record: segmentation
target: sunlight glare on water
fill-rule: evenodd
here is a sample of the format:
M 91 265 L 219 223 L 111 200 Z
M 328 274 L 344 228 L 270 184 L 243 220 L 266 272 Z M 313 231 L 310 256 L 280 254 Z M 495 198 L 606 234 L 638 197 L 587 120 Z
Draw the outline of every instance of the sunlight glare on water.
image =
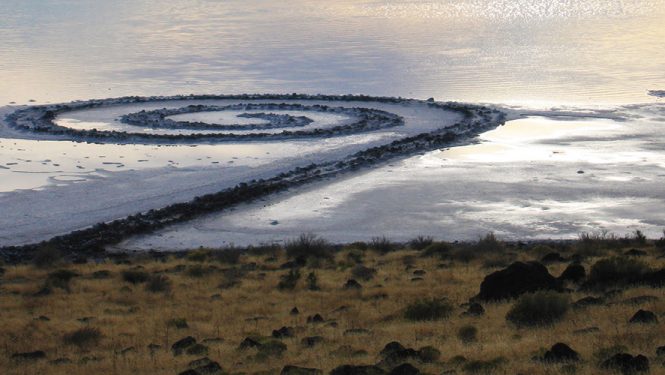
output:
M 356 93 L 489 102 L 604 103 L 650 101 L 646 90 L 665 88 L 665 55 L 660 51 L 665 34 L 665 3 L 659 0 L 479 0 L 397 1 L 343 0 L 331 2 L 294 0 L 287 2 L 250 0 L 210 1 L 175 0 L 159 6 L 147 0 L 132 0 L 83 2 L 68 0 L 4 0 L 0 4 L 0 101 L 25 103 L 30 99 L 55 102 L 94 97 L 191 93 L 291 92 Z

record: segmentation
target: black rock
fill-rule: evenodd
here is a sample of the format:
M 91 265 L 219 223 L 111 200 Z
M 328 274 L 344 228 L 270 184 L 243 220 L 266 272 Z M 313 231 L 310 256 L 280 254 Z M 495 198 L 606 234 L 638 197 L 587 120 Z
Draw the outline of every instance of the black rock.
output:
M 408 363 L 404 363 L 394 368 L 390 371 L 389 375 L 416 375 L 420 374 L 420 370 Z
M 38 350 L 37 351 L 16 353 L 12 354 L 11 358 L 18 361 L 34 361 L 46 359 L 46 355 L 44 351 Z
M 295 332 L 294 328 L 285 326 L 277 330 L 273 330 L 272 335 L 272 337 L 280 339 L 284 338 L 293 337 L 294 337 L 295 333 Z
M 222 374 L 223 370 L 221 366 L 216 362 L 211 362 L 207 364 L 202 366 L 197 367 L 194 369 L 198 374 L 203 375 L 215 375 Z
M 383 349 L 379 353 L 381 357 L 384 357 L 394 352 L 400 351 L 406 349 L 403 345 L 396 341 L 394 341 L 385 345 Z
M 320 336 L 312 336 L 310 337 L 306 337 L 301 340 L 301 344 L 306 347 L 310 348 L 324 341 L 324 338 Z
M 172 345 L 171 349 L 174 355 L 179 355 L 183 353 L 186 349 L 196 344 L 196 339 L 190 336 L 184 338 L 179 340 Z
M 625 375 L 634 374 L 640 372 L 649 372 L 649 359 L 642 355 L 633 356 L 626 353 L 618 353 L 606 360 L 601 365 L 602 368 L 620 372 Z
M 190 346 L 185 350 L 186 354 L 199 356 L 200 355 L 207 355 L 209 350 L 208 347 L 202 344 L 197 343 L 191 346 Z
M 189 362 L 188 367 L 191 368 L 201 367 L 209 364 L 213 362 L 212 360 L 211 360 L 207 357 L 203 357 Z
M 299 311 L 297 307 L 293 307 L 290 312 L 290 315 L 294 316 L 299 314 Z
M 312 368 L 307 368 L 288 365 L 282 368 L 280 375 L 322 375 L 323 371 L 318 369 Z
M 307 323 L 322 323 L 325 321 L 321 315 L 317 313 L 315 315 L 307 317 Z
M 473 302 L 469 304 L 467 311 L 463 312 L 462 315 L 465 316 L 480 316 L 484 315 L 485 311 L 482 305 L 476 302 Z
M 330 375 L 383 375 L 387 373 L 377 366 L 371 366 L 373 365 L 365 366 L 343 365 L 333 369 L 330 373 Z
M 548 362 L 554 363 L 569 362 L 574 362 L 579 361 L 579 354 L 567 345 L 563 343 L 557 343 L 551 347 L 551 349 L 546 352 L 543 357 L 543 361 Z
M 514 298 L 526 293 L 534 292 L 540 290 L 560 290 L 560 284 L 548 271 L 546 267 L 539 263 L 535 262 L 524 263 L 522 262 L 515 262 L 505 269 L 493 273 L 485 277 L 480 287 L 480 291 L 476 298 L 483 301 L 494 301 Z
M 583 308 L 589 306 L 601 305 L 604 303 L 604 299 L 590 296 L 588 296 L 580 299 L 574 302 L 572 305 L 575 308 Z
M 580 264 L 573 263 L 569 265 L 561 274 L 558 279 L 561 281 L 569 281 L 577 283 L 585 279 L 586 275 L 585 268 Z
M 641 310 L 637 311 L 629 321 L 629 323 L 643 323 L 645 324 L 658 323 L 658 321 L 657 317 L 653 312 L 640 309 Z
M 352 290 L 357 290 L 362 288 L 362 285 L 355 280 L 353 279 L 348 279 L 343 288 L 347 290 L 354 289 Z
M 646 273 L 642 277 L 642 282 L 652 287 L 661 287 L 665 286 L 665 268 L 660 270 Z
M 246 337 L 240 344 L 238 348 L 240 350 L 244 350 L 246 349 L 260 347 L 261 343 L 258 341 L 250 337 Z

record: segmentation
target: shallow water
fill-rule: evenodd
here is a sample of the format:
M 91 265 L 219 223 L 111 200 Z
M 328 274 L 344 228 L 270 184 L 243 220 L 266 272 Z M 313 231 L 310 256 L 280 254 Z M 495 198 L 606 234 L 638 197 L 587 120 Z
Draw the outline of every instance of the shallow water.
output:
M 384 235 L 395 240 L 407 240 L 423 234 L 446 240 L 474 240 L 490 231 L 509 239 L 577 238 L 580 233 L 607 231 L 621 235 L 640 229 L 650 237 L 660 236 L 665 225 L 661 212 L 665 198 L 662 185 L 665 181 L 665 150 L 660 146 L 661 122 L 655 121 L 664 108 L 652 107 L 635 110 L 643 119 L 631 121 L 591 118 L 565 119 L 534 116 L 511 121 L 504 126 L 480 135 L 482 143 L 431 152 L 345 179 L 303 188 L 288 194 L 279 195 L 259 204 L 250 204 L 234 212 L 215 214 L 124 242 L 119 248 L 136 250 L 189 248 L 199 246 L 242 245 L 285 241 L 304 232 L 313 232 L 335 242 L 351 242 Z
M 295 92 L 351 93 L 492 102 L 593 103 L 639 102 L 648 100 L 647 90 L 665 88 L 663 41 L 665 37 L 665 3 L 660 0 L 444 0 L 414 1 L 404 0 L 274 1 L 252 0 L 207 1 L 174 0 L 161 7 L 148 0 L 93 1 L 53 0 L 3 0 L 0 4 L 0 104 L 29 101 L 50 102 L 128 95 L 156 95 L 190 93 Z

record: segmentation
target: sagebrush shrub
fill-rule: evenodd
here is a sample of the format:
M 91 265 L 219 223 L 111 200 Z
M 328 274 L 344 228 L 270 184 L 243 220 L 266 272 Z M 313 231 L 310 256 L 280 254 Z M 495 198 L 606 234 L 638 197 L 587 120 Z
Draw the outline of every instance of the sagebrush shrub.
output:
M 76 346 L 81 349 L 85 349 L 90 347 L 95 346 L 101 341 L 102 337 L 102 333 L 98 328 L 90 327 L 84 327 L 68 333 L 63 336 L 63 340 L 64 344 L 69 345 Z
M 561 320 L 569 309 L 570 305 L 568 296 L 558 293 L 550 291 L 541 291 L 522 296 L 518 299 L 506 315 L 506 319 L 516 325 L 526 327 L 551 325 Z
M 137 284 L 146 282 L 149 278 L 149 274 L 147 272 L 138 270 L 126 270 L 122 272 L 122 279 L 126 282 L 128 282 L 132 284 Z
M 450 316 L 453 310 L 451 303 L 444 299 L 425 299 L 423 300 L 419 300 L 408 305 L 405 310 L 404 315 L 407 320 L 414 321 L 428 321 L 439 320 L 447 318 Z

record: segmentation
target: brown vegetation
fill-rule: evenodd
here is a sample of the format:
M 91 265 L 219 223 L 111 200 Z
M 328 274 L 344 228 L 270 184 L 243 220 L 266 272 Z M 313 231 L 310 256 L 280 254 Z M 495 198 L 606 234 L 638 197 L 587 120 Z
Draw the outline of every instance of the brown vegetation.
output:
M 193 373 L 281 373 L 322 373 L 298 368 L 320 369 L 323 373 L 352 373 L 352 368 L 342 365 L 365 365 L 367 373 L 419 370 L 424 373 L 491 374 L 603 374 L 613 371 L 634 372 L 647 361 L 652 374 L 665 373 L 665 329 L 665 293 L 658 281 L 665 263 L 661 247 L 642 238 L 634 241 L 585 237 L 575 243 L 510 244 L 489 236 L 474 244 L 439 243 L 423 237 L 403 246 L 378 238 L 368 244 L 360 243 L 338 247 L 307 236 L 289 243 L 287 251 L 276 246 L 229 254 L 206 250 L 166 256 L 136 255 L 80 264 L 58 262 L 51 268 L 43 260 L 52 256 L 46 251 L 37 264 L 5 265 L 0 281 L 0 368 L 4 374 L 178 374 L 191 368 Z M 496 301 L 477 299 L 484 277 L 518 261 L 527 265 L 547 255 L 546 270 L 557 280 L 556 291 L 526 291 L 513 299 Z M 581 265 L 589 276 L 574 280 L 559 277 L 572 264 Z M 652 313 L 654 318 L 629 322 L 639 310 Z

